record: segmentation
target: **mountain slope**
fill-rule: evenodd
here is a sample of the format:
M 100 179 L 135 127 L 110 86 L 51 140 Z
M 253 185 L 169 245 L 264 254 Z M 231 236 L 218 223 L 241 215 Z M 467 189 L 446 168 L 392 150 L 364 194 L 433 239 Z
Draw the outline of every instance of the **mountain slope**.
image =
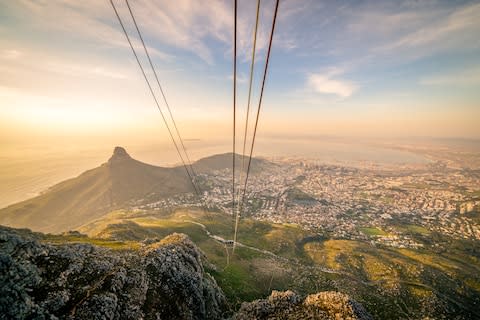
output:
M 60 232 L 80 226 L 87 222 L 100 217 L 106 213 L 121 207 L 128 201 L 139 199 L 148 194 L 155 193 L 165 197 L 192 192 L 192 187 L 182 167 L 172 168 L 163 168 L 146 164 L 131 158 L 123 148 L 116 147 L 112 156 L 106 163 L 94 169 L 87 171 L 75 178 L 64 181 L 52 187 L 42 194 L 33 198 L 10 206 L 0 210 L 0 224 L 16 227 L 26 227 L 45 232 Z
M 53 186 L 39 196 L 14 204 L 0 210 L 0 224 L 15 227 L 26 227 L 36 231 L 57 233 L 74 229 L 117 209 L 122 209 L 130 201 L 139 200 L 152 195 L 157 199 L 170 197 L 189 193 L 193 195 L 193 188 L 183 166 L 167 168 L 150 165 L 136 160 L 130 157 L 124 148 L 116 147 L 111 158 L 107 162 L 96 168 L 86 171 L 76 178 L 70 179 Z M 230 169 L 232 164 L 232 153 L 226 153 L 201 159 L 194 163 L 194 167 L 198 173 L 210 173 L 216 170 Z M 265 160 L 252 158 L 252 173 L 273 164 Z M 239 173 L 242 156 L 236 155 L 237 168 Z
M 200 173 L 213 171 L 218 170 L 232 169 L 232 153 L 224 153 L 206 157 L 197 161 L 193 165 L 195 170 Z M 251 172 L 257 172 L 263 168 L 274 165 L 274 164 L 268 161 L 258 158 L 252 158 L 251 165 Z M 235 160 L 237 173 L 241 169 L 242 163 L 242 155 L 236 154 Z M 245 159 L 245 166 L 249 165 L 248 164 L 248 155 Z

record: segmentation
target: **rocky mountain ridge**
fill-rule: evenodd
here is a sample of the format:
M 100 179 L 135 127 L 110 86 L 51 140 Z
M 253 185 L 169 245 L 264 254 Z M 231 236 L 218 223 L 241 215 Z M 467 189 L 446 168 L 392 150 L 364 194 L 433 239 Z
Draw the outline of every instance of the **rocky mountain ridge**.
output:
M 87 223 L 102 217 L 106 214 L 115 210 L 124 208 L 126 204 L 148 197 L 165 198 L 179 196 L 193 196 L 194 192 L 191 182 L 186 174 L 183 166 L 173 167 L 160 167 L 141 162 L 131 157 L 124 148 L 116 146 L 108 161 L 99 166 L 83 173 L 77 177 L 58 183 L 36 197 L 0 209 L 0 224 L 17 228 L 27 227 L 35 231 L 57 233 L 75 229 Z M 225 153 L 204 158 L 195 162 L 193 166 L 198 173 L 212 172 L 218 170 L 229 170 L 231 166 L 232 153 Z M 255 170 L 272 164 L 265 160 L 253 158 L 251 163 Z M 241 155 L 236 155 L 237 161 L 237 166 L 241 165 Z
M 96 168 L 89 170 L 74 178 L 56 184 L 38 196 L 12 205 L 0 210 L 0 224 L 18 228 L 25 227 L 38 231 L 58 233 L 74 229 L 92 220 L 97 219 L 109 212 L 122 207 L 129 201 L 140 199 L 148 194 L 154 193 L 165 197 L 190 193 L 194 190 L 181 167 L 167 168 L 150 165 L 131 158 L 123 148 L 117 146 L 108 161 Z

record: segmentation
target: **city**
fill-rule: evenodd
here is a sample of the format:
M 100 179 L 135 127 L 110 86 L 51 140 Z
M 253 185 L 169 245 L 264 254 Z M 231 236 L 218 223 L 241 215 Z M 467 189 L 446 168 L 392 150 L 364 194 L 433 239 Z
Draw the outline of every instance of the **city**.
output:
M 337 238 L 369 240 L 374 244 L 378 244 L 402 248 L 408 247 L 412 248 L 421 247 L 421 243 L 416 242 L 409 236 L 412 232 L 425 235 L 435 232 L 458 239 L 480 240 L 480 228 L 478 214 L 480 203 L 480 195 L 478 189 L 480 178 L 478 172 L 465 169 L 449 169 L 439 163 L 431 163 L 420 168 L 405 166 L 398 170 L 387 168 L 367 166 L 346 166 L 322 164 L 315 160 L 283 159 L 264 166 L 250 177 L 243 207 L 240 187 L 238 191 L 237 206 L 242 210 L 241 215 L 275 223 L 285 223 L 296 224 L 307 230 L 324 234 Z M 228 213 L 232 213 L 231 170 L 225 169 L 198 176 L 199 180 L 209 182 L 203 184 L 203 201 L 209 207 Z M 173 198 L 157 199 L 153 196 L 154 201 L 140 200 L 131 208 L 136 210 L 173 208 L 185 206 L 201 206 L 201 202 L 193 196 L 177 196 Z

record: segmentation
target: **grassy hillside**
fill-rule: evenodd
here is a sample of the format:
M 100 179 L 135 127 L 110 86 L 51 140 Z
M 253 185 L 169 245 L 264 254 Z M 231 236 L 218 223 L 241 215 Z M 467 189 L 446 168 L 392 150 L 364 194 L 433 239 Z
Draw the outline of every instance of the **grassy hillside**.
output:
M 186 233 L 205 253 L 212 265 L 211 272 L 234 306 L 242 301 L 255 299 L 268 295 L 270 291 L 292 289 L 302 294 L 307 294 L 324 290 L 335 290 L 347 293 L 363 304 L 378 318 L 421 318 L 425 316 L 462 316 L 467 319 L 479 314 L 480 292 L 480 253 L 473 243 L 466 241 L 457 241 L 445 238 L 445 246 L 441 248 L 430 248 L 427 243 L 424 249 L 407 249 L 373 246 L 370 242 L 330 238 L 326 235 L 320 236 L 308 232 L 295 225 L 267 223 L 246 218 L 241 220 L 238 239 L 243 246 L 237 246 L 233 255 L 231 246 L 213 239 L 212 235 L 231 240 L 233 232 L 233 222 L 231 216 L 220 213 L 206 213 L 199 210 L 178 210 L 170 213 L 116 211 L 95 222 L 81 227 L 79 231 L 89 233 L 98 244 L 104 241 L 106 246 L 128 247 L 147 238 L 160 238 L 172 232 Z M 363 228 L 366 233 L 377 233 L 382 230 Z M 416 241 L 421 241 L 423 236 L 420 232 Z M 74 241 L 85 241 L 77 237 Z

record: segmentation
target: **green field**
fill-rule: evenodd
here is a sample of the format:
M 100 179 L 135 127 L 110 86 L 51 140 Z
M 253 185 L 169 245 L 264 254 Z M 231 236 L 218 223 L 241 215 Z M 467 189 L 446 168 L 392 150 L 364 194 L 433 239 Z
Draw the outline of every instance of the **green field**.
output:
M 410 224 L 403 224 L 405 225 L 395 226 L 396 230 L 406 233 L 423 235 L 430 235 L 431 233 L 429 230 L 422 226 Z
M 359 230 L 365 234 L 371 236 L 385 236 L 389 234 L 379 228 L 373 227 L 360 227 Z

